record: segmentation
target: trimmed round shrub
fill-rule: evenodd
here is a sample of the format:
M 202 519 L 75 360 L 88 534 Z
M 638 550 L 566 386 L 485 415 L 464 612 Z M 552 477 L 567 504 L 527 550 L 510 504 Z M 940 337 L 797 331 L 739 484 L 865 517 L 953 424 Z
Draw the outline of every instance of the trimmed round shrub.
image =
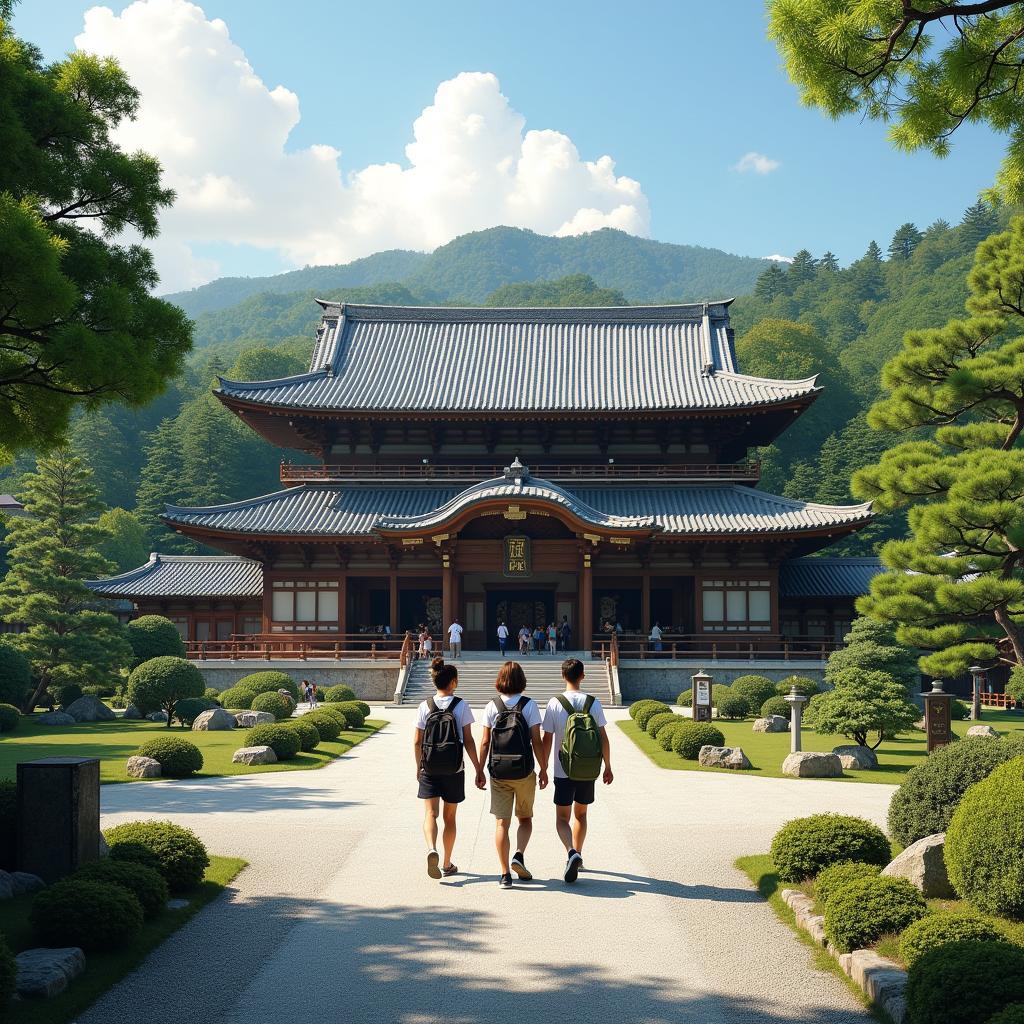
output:
M 681 691 L 677 697 L 675 702 L 677 706 L 686 707 L 691 706 L 692 702 L 692 686 L 688 686 L 685 690 Z
M 283 689 L 288 691 L 296 703 L 299 695 L 298 686 L 289 676 L 282 672 L 273 670 L 268 670 L 250 674 L 239 680 L 235 685 L 243 686 L 257 694 L 277 691 Z
M 335 685 L 328 688 L 324 693 L 324 700 L 329 703 L 340 703 L 352 701 L 356 700 L 356 694 L 350 687 L 343 685 Z
M 725 719 L 739 720 L 747 717 L 751 711 L 747 698 L 731 691 L 720 695 L 716 705 L 719 717 Z
M 128 860 L 113 859 L 108 857 L 88 864 L 78 870 L 73 877 L 117 885 L 132 893 L 139 902 L 145 918 L 154 918 L 164 910 L 169 896 L 169 888 L 164 878 L 156 868 Z
M 112 684 L 97 684 L 83 687 L 83 695 L 92 696 L 102 699 L 112 699 L 116 694 L 116 687 Z
M 15 780 L 0 779 L 0 870 L 14 871 L 16 867 L 17 831 L 17 810 L 16 797 L 17 789 Z
M 301 750 L 304 752 L 314 751 L 320 742 L 320 735 L 318 729 L 311 723 L 303 721 L 301 717 L 300 718 L 289 721 L 288 726 L 298 733 L 300 738 Z
M 760 708 L 767 699 L 776 695 L 776 683 L 764 676 L 758 675 L 744 675 L 733 681 L 730 686 L 732 693 L 744 698 L 747 702 L 749 708 Z
M 219 707 L 218 703 L 203 697 L 193 697 L 180 700 L 174 705 L 174 717 L 185 727 L 190 729 L 198 716 L 204 711 Z
M 184 778 L 202 769 L 204 761 L 203 756 L 196 744 L 179 736 L 160 736 L 143 743 L 136 751 L 137 755 L 152 758 L 160 763 L 162 776 L 173 778 Z
M 1024 1024 L 1024 1001 L 1016 1003 L 1010 1004 L 989 1019 L 988 1024 Z
M 656 737 L 662 728 L 672 723 L 681 717 L 670 711 L 657 714 L 648 719 L 647 726 L 645 731 L 652 737 Z
M 794 684 L 797 686 L 797 693 L 809 698 L 821 692 L 821 685 L 813 679 L 796 675 L 791 675 L 775 685 L 775 693 L 779 696 L 784 696 L 790 693 Z
M 946 833 L 944 855 L 950 881 L 960 895 L 984 911 L 1019 919 L 1024 918 L 1024 756 L 1003 764 L 967 791 L 953 815 Z
M 659 729 L 656 739 L 663 750 L 668 751 L 673 750 L 675 739 L 678 733 L 679 727 L 687 721 L 680 716 L 676 716 L 676 721 L 668 723 Z
M 964 914 L 938 914 L 927 916 L 909 926 L 899 938 L 899 955 L 908 967 L 928 951 L 942 946 L 969 941 L 1004 941 L 1002 934 L 985 920 Z
M 885 934 L 901 932 L 910 925 L 924 917 L 927 912 L 927 906 L 921 893 L 906 879 L 877 876 L 858 879 L 841 886 L 832 892 L 824 907 L 824 931 L 830 942 L 842 953 L 870 946 Z
M 791 705 L 781 696 L 773 696 L 767 700 L 761 705 L 760 712 L 760 717 L 767 717 L 771 715 L 783 717 L 789 720 L 791 716 Z
M 814 876 L 827 867 L 846 861 L 860 862 L 885 866 L 891 860 L 891 850 L 889 842 L 882 830 L 869 821 L 858 817 L 826 813 L 795 819 L 788 822 L 776 833 L 771 845 L 771 855 L 782 881 L 798 882 Z
M 636 715 L 634 720 L 641 729 L 646 729 L 647 722 L 656 714 L 667 712 L 672 710 L 668 706 L 660 702 L 654 702 L 649 706 L 644 708 Z
M 184 658 L 186 654 L 185 645 L 176 627 L 168 618 L 157 615 L 145 615 L 126 623 L 126 635 L 133 652 L 132 668 L 154 658 L 164 656 Z
M 76 683 L 68 683 L 66 684 L 52 684 L 48 687 L 48 691 L 53 699 L 55 705 L 62 707 L 68 706 L 76 700 L 83 696 L 83 691 L 80 685 Z
M 356 700 L 352 702 L 361 712 L 365 721 L 371 715 L 371 707 L 366 703 L 360 700 Z
M 954 721 L 964 721 L 969 719 L 972 708 L 965 702 L 958 699 L 953 699 L 950 703 L 950 719 Z
M 673 750 L 684 759 L 694 760 L 698 758 L 701 747 L 706 745 L 719 746 L 724 746 L 724 737 L 720 730 L 708 723 L 685 721 L 677 730 L 673 744 Z
M 244 710 L 249 710 L 256 693 L 247 687 L 236 684 L 235 686 L 221 692 L 219 699 L 222 707 L 227 709 Z
M 343 711 L 346 716 L 349 728 L 356 729 L 361 729 L 367 717 L 362 708 L 367 707 L 362 702 L 354 701 L 349 701 L 336 706 Z
M 104 836 L 110 848 L 110 858 L 128 860 L 157 868 L 167 883 L 171 892 L 185 892 L 196 888 L 202 881 L 209 859 L 205 845 L 192 830 L 168 821 L 126 822 L 107 830 Z
M 289 760 L 294 758 L 301 750 L 301 741 L 299 733 L 285 724 L 265 724 L 256 726 L 248 731 L 244 746 L 255 746 L 266 745 L 272 748 L 279 761 Z
M 0 935 L 0 1015 L 5 1015 L 6 1010 L 16 990 L 17 969 L 14 955 L 1 933 Z
M 221 706 L 221 692 L 215 688 L 209 687 L 204 692 L 204 698 L 208 700 L 213 701 L 216 705 Z
M 317 730 L 320 736 L 321 742 L 331 742 L 337 740 L 344 727 L 335 715 L 329 714 L 325 711 L 313 711 L 302 716 L 303 720 L 313 725 Z
M 198 668 L 184 658 L 160 656 L 144 662 L 135 668 L 129 677 L 126 690 L 126 699 L 145 715 L 158 710 L 173 712 L 174 705 L 180 700 L 188 698 L 201 698 L 205 690 L 205 682 Z
M 24 705 L 25 700 L 32 687 L 31 665 L 28 659 L 14 644 L 12 635 L 0 636 L 0 702 L 7 703 L 20 707 Z
M 631 704 L 629 708 L 629 714 L 632 719 L 636 720 L 638 715 L 648 707 L 656 708 L 660 709 L 664 707 L 663 702 L 651 699 L 642 699 Z
M 881 866 L 860 862 L 845 861 L 830 866 L 822 870 L 816 877 L 814 881 L 814 894 L 819 903 L 825 904 L 832 894 L 851 882 L 865 878 L 878 876 L 881 870 Z
M 335 704 L 326 704 L 314 710 L 314 714 L 321 714 L 329 716 L 337 722 L 341 729 L 345 729 L 349 727 L 349 719 L 341 705 Z
M 966 941 L 942 946 L 924 953 L 909 967 L 906 990 L 907 1008 L 911 1024 L 988 1024 L 995 1014 L 1024 999 L 1024 949 L 1006 942 Z
M 80 947 L 86 951 L 101 951 L 123 947 L 137 935 L 143 924 L 143 911 L 138 899 L 124 887 L 107 882 L 68 877 L 58 881 L 35 895 L 30 910 L 30 921 L 35 942 L 46 947 Z
M 277 722 L 290 718 L 295 706 L 289 699 L 276 692 L 266 692 L 255 695 L 250 705 L 251 710 L 273 714 Z
M 1012 758 L 1024 755 L 1024 737 L 992 739 L 967 740 L 947 745 L 937 750 L 908 772 L 891 800 L 888 815 L 888 830 L 895 840 L 906 846 L 926 836 L 946 831 L 955 810 L 969 787 L 986 778 L 994 769 Z
M 21 714 L 18 708 L 6 703 L 0 703 L 0 733 L 10 732 L 16 729 L 20 722 Z
M 711 688 L 712 706 L 716 708 L 718 707 L 719 700 L 731 695 L 733 692 L 727 684 L 719 683 L 714 683 Z

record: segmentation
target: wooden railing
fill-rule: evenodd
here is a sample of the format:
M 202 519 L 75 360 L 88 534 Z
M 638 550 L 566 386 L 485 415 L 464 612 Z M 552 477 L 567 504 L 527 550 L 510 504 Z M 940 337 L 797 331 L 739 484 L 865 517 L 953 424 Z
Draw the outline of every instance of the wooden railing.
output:
M 648 636 L 632 634 L 615 635 L 606 632 L 593 635 L 590 653 L 599 658 L 615 658 L 615 664 L 632 660 L 690 660 L 701 658 L 711 660 L 824 660 L 830 653 L 845 646 L 842 641 L 817 637 L 788 637 L 777 635 L 744 636 L 703 634 L 676 634 L 664 633 L 660 642 L 651 640 Z
M 310 634 L 303 636 L 270 633 L 266 634 L 236 635 L 226 640 L 186 641 L 186 657 L 197 660 L 253 660 L 292 659 L 305 660 L 312 658 L 339 659 L 343 658 L 400 659 L 405 638 L 375 634 Z
M 1015 699 L 1006 694 L 981 692 L 981 704 L 984 706 L 1009 710 L 1015 707 L 1017 703 Z M 970 700 L 968 697 L 967 701 L 969 704 Z

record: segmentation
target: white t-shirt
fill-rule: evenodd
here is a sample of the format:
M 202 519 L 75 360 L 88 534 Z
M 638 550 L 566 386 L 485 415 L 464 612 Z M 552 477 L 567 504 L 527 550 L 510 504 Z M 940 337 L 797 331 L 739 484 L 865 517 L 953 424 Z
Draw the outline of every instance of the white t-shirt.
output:
M 453 623 L 448 627 L 449 641 L 452 644 L 456 644 L 461 643 L 463 628 L 459 623 Z
M 542 724 L 541 713 L 535 701 L 527 697 L 520 711 L 531 729 Z M 492 700 L 488 702 L 483 717 L 483 725 L 487 728 L 493 728 L 497 717 L 497 710 Z M 522 696 L 522 694 L 508 696 L 501 695 L 504 704 L 511 709 Z
M 497 629 L 497 636 L 501 639 L 507 639 L 509 635 L 508 628 L 504 624 L 500 624 Z
M 462 699 L 453 712 L 461 738 L 465 726 L 473 724 L 475 720 L 474 715 L 467 701 Z M 416 729 L 423 730 L 431 710 L 427 701 L 423 701 L 418 707 L 416 725 Z M 449 707 L 456 694 L 448 695 L 438 695 L 433 696 L 434 702 L 438 709 L 443 711 Z
M 553 697 L 548 703 L 543 718 L 542 726 L 544 733 L 554 734 L 553 751 L 553 774 L 555 778 L 565 778 L 566 775 L 561 765 L 559 753 L 564 736 L 569 715 L 557 698 Z M 588 694 L 582 691 L 567 691 L 563 695 L 576 710 L 583 710 Z M 590 713 L 599 728 L 606 727 L 606 718 L 599 699 L 595 697 Z
M 662 639 L 662 632 L 661 628 L 657 625 L 652 627 L 649 636 L 651 640 L 657 641 Z

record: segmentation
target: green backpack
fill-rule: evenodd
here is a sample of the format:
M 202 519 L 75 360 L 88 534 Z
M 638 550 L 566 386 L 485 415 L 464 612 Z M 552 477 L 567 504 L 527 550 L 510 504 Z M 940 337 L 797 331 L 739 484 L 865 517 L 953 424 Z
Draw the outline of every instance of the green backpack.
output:
M 559 755 L 561 765 L 570 781 L 592 781 L 597 779 L 600 773 L 603 760 L 599 727 L 590 712 L 595 700 L 594 695 L 588 695 L 582 709 L 575 708 L 564 695 L 558 695 L 557 699 L 569 715 Z

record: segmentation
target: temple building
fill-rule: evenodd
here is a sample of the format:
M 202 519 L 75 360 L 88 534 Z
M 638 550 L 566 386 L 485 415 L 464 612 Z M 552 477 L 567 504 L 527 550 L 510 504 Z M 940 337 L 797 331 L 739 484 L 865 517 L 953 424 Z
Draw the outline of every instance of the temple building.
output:
M 439 308 L 351 305 L 323 301 L 309 372 L 284 379 L 248 383 L 220 380 L 218 400 L 273 444 L 310 453 L 314 464 L 281 463 L 281 491 L 214 507 L 166 507 L 166 526 L 223 555 L 159 556 L 133 571 L 91 584 L 99 594 L 133 600 L 139 612 L 166 614 L 208 656 L 276 640 L 280 650 L 355 651 L 366 635 L 398 637 L 425 624 L 437 635 L 456 617 L 464 624 L 466 648 L 494 647 L 500 620 L 515 634 L 522 625 L 569 622 L 578 650 L 599 642 L 607 625 L 617 626 L 622 655 L 650 653 L 649 631 L 658 624 L 673 652 L 756 651 L 767 656 L 840 642 L 853 616 L 853 601 L 880 567 L 876 559 L 807 558 L 871 521 L 870 504 L 833 507 L 764 493 L 750 451 L 771 443 L 822 394 L 814 379 L 776 380 L 745 375 L 737 364 L 727 302 L 664 306 L 567 309 Z

